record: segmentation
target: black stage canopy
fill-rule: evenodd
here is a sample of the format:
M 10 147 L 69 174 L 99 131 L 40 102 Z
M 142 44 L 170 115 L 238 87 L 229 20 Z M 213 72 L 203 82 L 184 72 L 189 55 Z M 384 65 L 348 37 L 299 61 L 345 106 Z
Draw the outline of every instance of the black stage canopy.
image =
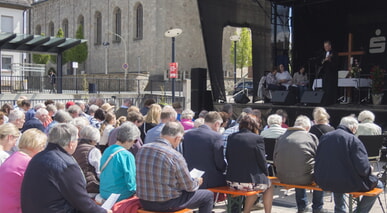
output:
M 57 54 L 57 78 L 58 93 L 62 93 L 62 53 L 67 50 L 82 43 L 88 42 L 86 40 L 77 39 L 69 38 L 62 38 L 46 36 L 36 35 L 23 34 L 7 33 L 0 33 L 0 51 L 7 50 L 7 51 L 30 52 L 44 53 Z M 0 82 L 0 88 L 1 86 L 1 80 Z

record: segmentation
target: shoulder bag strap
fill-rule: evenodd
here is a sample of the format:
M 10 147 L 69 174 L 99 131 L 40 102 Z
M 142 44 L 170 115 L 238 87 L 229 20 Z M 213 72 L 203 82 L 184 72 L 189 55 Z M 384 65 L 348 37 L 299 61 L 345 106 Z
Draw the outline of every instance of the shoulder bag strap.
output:
M 102 172 L 106 167 L 112 158 L 119 152 L 126 150 L 127 149 L 121 148 L 123 149 L 120 149 L 111 154 L 107 160 L 101 168 L 100 172 L 102 173 Z

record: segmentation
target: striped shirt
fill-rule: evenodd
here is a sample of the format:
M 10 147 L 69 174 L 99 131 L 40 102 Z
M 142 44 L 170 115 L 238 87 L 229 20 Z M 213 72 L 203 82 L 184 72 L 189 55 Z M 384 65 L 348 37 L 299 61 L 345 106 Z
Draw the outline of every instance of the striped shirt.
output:
M 194 179 L 190 176 L 186 162 L 183 156 L 179 152 L 175 150 L 167 140 L 159 138 L 156 142 L 145 144 L 139 151 L 136 156 L 136 163 L 137 173 L 136 177 L 137 187 L 137 195 L 141 200 L 161 202 L 170 200 L 181 196 L 182 191 L 192 192 L 197 190 L 199 186 L 198 179 Z

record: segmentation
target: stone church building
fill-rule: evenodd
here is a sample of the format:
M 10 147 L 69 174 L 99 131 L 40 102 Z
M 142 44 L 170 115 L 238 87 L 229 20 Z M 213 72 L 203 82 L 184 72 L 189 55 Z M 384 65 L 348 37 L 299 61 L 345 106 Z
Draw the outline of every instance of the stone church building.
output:
M 172 43 L 171 38 L 165 37 L 164 33 L 169 29 L 178 28 L 182 29 L 182 34 L 176 38 L 175 46 L 176 54 L 176 60 L 179 64 L 179 73 L 189 71 L 193 68 L 207 68 L 206 56 L 202 33 L 197 0 L 70 0 L 37 0 L 31 5 L 30 26 L 30 34 L 42 34 L 55 36 L 59 28 L 62 28 L 66 37 L 74 37 L 79 25 L 83 25 L 85 39 L 88 40 L 89 56 L 83 67 L 85 73 L 90 74 L 115 74 L 124 72 L 123 65 L 127 61 L 129 73 L 142 72 L 148 72 L 151 76 L 161 78 L 169 67 L 171 61 Z M 233 70 L 233 63 L 230 59 L 230 37 L 235 31 L 225 27 L 223 41 L 223 68 L 226 74 Z M 271 55 L 270 47 L 270 17 L 265 16 L 264 11 L 256 11 L 262 14 L 262 27 L 269 30 L 266 34 L 267 40 L 263 40 L 261 46 L 267 51 L 263 54 Z M 269 1 L 259 0 L 268 12 L 271 6 Z M 267 60 L 260 63 L 265 70 L 271 65 L 271 61 Z

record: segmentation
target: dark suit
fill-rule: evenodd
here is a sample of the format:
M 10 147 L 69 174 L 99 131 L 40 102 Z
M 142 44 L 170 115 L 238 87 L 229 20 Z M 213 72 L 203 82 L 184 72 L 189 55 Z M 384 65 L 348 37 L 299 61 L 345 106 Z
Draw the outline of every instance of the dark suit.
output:
M 228 137 L 227 143 L 226 156 L 228 164 L 226 179 L 233 182 L 249 183 L 264 184 L 268 184 L 267 174 L 268 175 L 266 160 L 264 140 L 262 136 L 256 134 L 246 129 L 242 129 L 241 131 L 233 134 Z
M 32 128 L 36 128 L 42 131 L 43 132 L 45 132 L 45 128 L 40 120 L 35 117 L 32 118 L 26 122 L 24 124 L 21 130 L 22 133 L 27 130 Z
M 330 53 L 329 60 L 324 60 L 326 57 L 326 52 L 324 51 L 321 55 L 320 61 L 321 63 L 320 71 L 319 75 L 322 76 L 322 80 L 324 93 L 323 104 L 326 105 L 331 105 L 336 103 L 337 98 L 338 70 L 338 56 L 336 52 L 332 51 L 330 51 Z
M 223 140 L 221 134 L 218 133 L 210 129 L 210 127 L 206 125 L 203 125 L 198 128 L 189 130 L 184 136 L 183 148 L 184 152 L 184 156 L 187 162 L 189 170 L 191 170 L 194 168 L 205 171 L 205 173 L 203 176 L 203 184 L 199 187 L 203 189 L 219 186 L 226 186 L 224 173 L 226 169 L 226 164 L 224 160 L 224 156 L 223 152 L 224 148 Z

